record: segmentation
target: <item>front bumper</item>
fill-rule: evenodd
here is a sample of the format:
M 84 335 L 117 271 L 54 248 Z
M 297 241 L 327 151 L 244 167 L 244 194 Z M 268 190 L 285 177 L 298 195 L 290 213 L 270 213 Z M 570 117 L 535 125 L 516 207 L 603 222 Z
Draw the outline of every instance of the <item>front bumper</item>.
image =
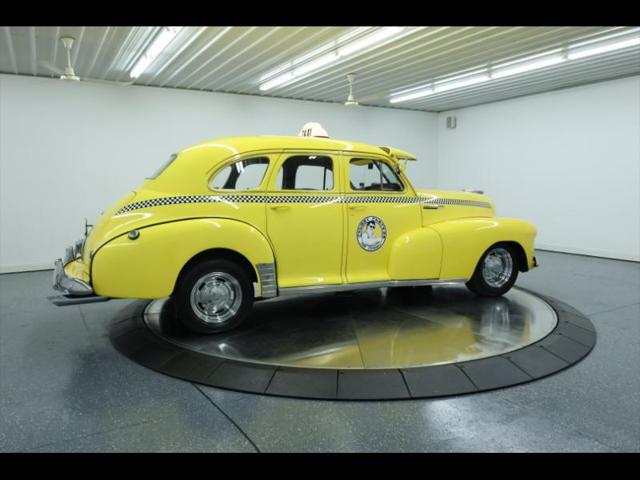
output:
M 53 288 L 61 292 L 68 297 L 83 297 L 90 296 L 94 294 L 92 287 L 83 281 L 78 279 L 67 276 L 64 270 L 64 264 L 62 259 L 57 259 L 54 263 L 53 284 Z M 67 260 L 68 254 L 65 255 L 65 260 Z

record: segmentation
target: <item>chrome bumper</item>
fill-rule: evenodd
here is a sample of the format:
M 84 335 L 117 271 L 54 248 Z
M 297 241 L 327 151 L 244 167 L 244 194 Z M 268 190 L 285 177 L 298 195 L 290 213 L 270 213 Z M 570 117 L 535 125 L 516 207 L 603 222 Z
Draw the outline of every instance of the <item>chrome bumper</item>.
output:
M 53 284 L 53 288 L 61 292 L 66 296 L 71 297 L 81 297 L 90 296 L 94 294 L 92 287 L 81 280 L 69 277 L 64 273 L 64 264 L 62 259 L 57 259 L 54 263 Z M 68 253 L 65 251 L 65 261 L 67 261 Z

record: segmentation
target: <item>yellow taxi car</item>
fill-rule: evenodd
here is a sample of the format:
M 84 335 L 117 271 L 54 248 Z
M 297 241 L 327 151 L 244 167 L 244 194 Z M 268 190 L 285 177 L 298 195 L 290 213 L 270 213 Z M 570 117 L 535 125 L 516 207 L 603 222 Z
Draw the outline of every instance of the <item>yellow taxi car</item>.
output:
M 431 285 L 462 282 L 480 296 L 500 296 L 512 288 L 518 274 L 537 266 L 534 254 L 535 226 L 523 220 L 496 217 L 493 202 L 481 193 L 415 189 L 406 175 L 406 162 L 416 158 L 398 149 L 327 138 L 320 125 L 303 128 L 301 135 L 236 137 L 207 141 L 178 152 L 135 191 L 127 194 L 101 216 L 87 235 L 66 250 L 65 257 L 55 262 L 54 288 L 64 293 L 57 305 L 77 296 L 83 302 L 117 298 L 173 298 L 178 318 L 190 331 L 208 334 L 235 328 L 245 319 L 255 300 L 283 295 L 385 287 Z

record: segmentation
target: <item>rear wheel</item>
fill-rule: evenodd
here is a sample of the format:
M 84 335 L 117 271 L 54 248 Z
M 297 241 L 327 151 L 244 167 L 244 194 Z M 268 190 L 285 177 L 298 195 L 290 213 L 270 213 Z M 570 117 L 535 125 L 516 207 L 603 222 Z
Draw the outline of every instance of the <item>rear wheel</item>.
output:
M 176 313 L 179 321 L 190 331 L 202 334 L 210 334 L 229 330 L 237 327 L 243 322 L 251 309 L 254 300 L 252 284 L 245 270 L 232 261 L 224 259 L 211 259 L 196 264 L 181 275 L 173 297 L 176 307 Z
M 500 296 L 509 291 L 517 279 L 518 271 L 517 257 L 510 246 L 497 244 L 490 248 L 481 258 L 472 277 L 466 284 L 469 289 L 478 295 L 492 297 Z

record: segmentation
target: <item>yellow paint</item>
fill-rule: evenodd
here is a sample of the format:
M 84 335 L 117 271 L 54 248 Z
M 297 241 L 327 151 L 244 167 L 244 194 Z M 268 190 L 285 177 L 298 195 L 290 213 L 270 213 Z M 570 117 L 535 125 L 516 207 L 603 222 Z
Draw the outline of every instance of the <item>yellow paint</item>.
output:
M 90 282 L 89 270 L 86 263 L 83 262 L 81 258 L 68 263 L 64 267 L 64 271 L 67 276 L 74 278 L 80 279 L 86 283 Z
M 250 225 L 236 220 L 212 218 L 202 218 L 155 225 L 139 229 L 139 238 L 132 240 L 125 234 L 109 242 L 96 253 L 92 267 L 93 287 L 98 295 L 110 297 L 157 298 L 168 296 L 172 291 L 179 272 L 188 261 L 200 252 L 214 248 L 221 248 L 235 251 L 247 258 L 253 265 L 273 262 L 272 251 L 264 235 L 258 230 Z
M 66 275 L 90 282 L 97 295 L 132 298 L 158 298 L 171 294 L 181 268 L 199 252 L 219 248 L 232 250 L 242 255 L 254 266 L 259 263 L 275 263 L 279 288 L 285 287 L 411 279 L 469 279 L 481 255 L 494 243 L 506 241 L 516 242 L 525 249 L 529 268 L 533 266 L 533 243 L 536 232 L 534 225 L 521 220 L 496 218 L 493 204 L 487 196 L 467 192 L 414 189 L 404 171 L 398 168 L 399 158 L 414 159 L 408 152 L 355 142 L 307 137 L 267 137 L 237 137 L 203 142 L 178 152 L 177 158 L 156 178 L 147 180 L 135 191 L 125 195 L 100 217 L 87 238 L 82 258 L 65 266 Z M 283 191 L 276 184 L 277 173 L 283 161 L 293 154 L 330 156 L 333 161 L 333 189 L 329 191 L 307 190 Z M 404 191 L 353 191 L 350 184 L 349 161 L 354 158 L 382 160 L 397 172 L 404 186 Z M 260 156 L 269 157 L 269 166 L 260 185 L 250 190 L 211 190 L 208 182 L 220 170 L 237 161 Z M 379 250 L 367 251 L 360 246 L 356 235 L 360 222 L 369 215 L 381 219 L 386 228 L 386 238 Z M 217 203 L 177 203 L 154 206 L 150 205 L 124 212 L 122 208 L 140 202 L 187 196 L 217 198 Z M 430 198 L 462 202 L 485 202 L 490 208 L 452 204 L 436 209 L 427 209 L 416 201 Z M 285 197 L 314 197 L 314 201 L 293 203 Z M 141 237 L 132 241 L 126 234 L 137 229 Z M 255 201 L 240 201 L 258 195 L 262 198 Z M 267 203 L 264 197 L 277 199 Z M 365 196 L 367 201 L 353 200 Z
M 453 279 L 458 278 L 467 279 L 471 277 L 479 259 L 486 250 L 495 243 L 506 241 L 513 241 L 522 246 L 527 256 L 529 268 L 533 268 L 533 242 L 536 232 L 535 227 L 526 221 L 506 218 L 464 218 L 441 222 L 430 227 L 441 235 L 443 247 L 441 278 Z
M 334 152 L 323 152 L 323 156 L 327 156 L 332 160 L 334 168 L 333 189 L 325 191 L 311 190 L 283 190 L 276 183 L 278 173 L 283 164 L 288 158 L 298 155 L 308 155 L 308 151 L 289 150 L 282 155 L 271 171 L 267 185 L 269 194 L 278 197 L 282 202 L 269 203 L 266 207 L 267 233 L 273 247 L 276 260 L 279 287 L 306 286 L 324 284 L 339 284 L 343 282 L 342 267 L 344 229 L 343 225 L 344 205 L 334 199 L 339 195 L 341 182 L 340 157 Z M 318 197 L 319 200 L 313 203 L 287 203 L 287 197 L 297 197 L 302 195 Z
M 422 227 L 408 231 L 398 237 L 392 247 L 389 262 L 389 277 L 393 280 L 440 279 L 440 273 L 442 257 L 442 241 L 440 235 L 432 229 Z

